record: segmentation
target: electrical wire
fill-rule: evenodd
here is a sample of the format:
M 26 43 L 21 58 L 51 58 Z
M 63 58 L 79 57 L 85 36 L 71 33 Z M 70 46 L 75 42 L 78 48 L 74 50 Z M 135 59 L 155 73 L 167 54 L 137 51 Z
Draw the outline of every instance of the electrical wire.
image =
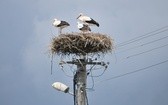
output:
M 125 44 L 129 42 L 142 37 L 156 32 L 165 28 L 168 28 L 168 26 L 163 26 L 165 27 L 162 27 L 153 31 L 147 33 L 139 36 L 126 41 L 118 44 L 116 46 L 124 45 Z
M 122 45 L 116 47 L 118 47 L 118 48 L 132 43 L 136 42 L 149 37 L 152 36 L 159 34 L 163 32 L 168 31 L 168 29 L 164 30 L 160 32 L 149 35 L 138 39 L 134 40 Z
M 99 70 L 105 67 L 100 67 L 98 68 L 94 68 L 91 70 Z
M 92 81 L 92 85 L 91 89 L 95 89 L 94 88 L 95 85 L 93 84 L 95 84 L 94 79 L 92 75 L 93 75 L 91 70 L 91 75 Z
M 73 78 L 74 77 L 65 72 L 65 69 L 64 71 L 63 66 L 61 66 L 61 69 L 67 77 L 69 77 Z
M 95 64 L 91 67 L 90 68 L 88 71 L 90 71 L 86 74 L 89 75 L 91 71 L 95 65 Z
M 95 65 L 91 66 L 93 67 L 89 67 L 91 68 L 87 71 L 90 71 L 86 74 L 89 75 L 90 73 L 92 82 L 92 87 L 90 88 L 86 88 L 89 89 L 93 89 L 94 87 L 94 78 L 92 77 L 93 73 L 92 75 L 92 70 Z
M 118 52 L 117 53 L 117 54 L 120 53 L 128 51 L 141 47 L 155 42 L 166 39 L 167 37 L 168 39 L 168 36 L 166 36 L 155 40 L 149 41 L 151 42 L 144 43 L 140 45 L 135 46 L 122 51 Z
M 60 63 L 59 64 L 61 68 L 61 69 L 63 72 L 67 77 L 71 77 L 72 79 L 73 76 L 68 74 L 64 69 L 63 66 L 64 68 L 63 64 L 67 64 L 69 66 L 70 70 L 73 74 L 74 76 L 74 71 L 77 70 L 73 68 L 73 64 L 71 67 L 67 62 L 65 62 L 61 59 Z
M 167 63 L 168 61 L 168 60 L 167 60 L 160 62 L 146 67 L 130 72 L 129 72 L 116 76 L 102 80 L 102 81 L 95 82 L 95 84 L 101 83 L 107 81 L 119 78 L 132 74 L 142 71 L 146 71 L 144 70 L 157 66 L 161 64 Z
M 168 26 L 166 26 L 161 28 L 160 28 L 151 32 L 145 34 L 134 38 L 124 42 L 117 44 L 116 47 L 117 48 L 130 44 L 135 42 L 149 37 L 152 36 L 159 34 L 163 32 L 168 31 L 168 29 L 163 30 L 163 29 L 168 27 Z M 160 32 L 160 30 L 161 30 L 161 31 Z M 155 32 L 156 32 L 156 33 L 155 34 Z
M 86 74 L 91 74 L 91 77 L 98 77 L 102 76 L 105 72 L 107 68 L 104 69 L 102 73 L 96 76 L 93 76 L 92 71 L 94 70 L 98 70 L 99 68 L 99 70 L 105 67 L 96 68 L 94 69 L 92 68 L 96 65 L 94 65 L 88 70 L 90 71 Z
M 70 69 L 70 70 L 74 75 L 74 71 L 75 71 L 77 70 L 72 67 L 74 66 L 73 63 L 70 67 L 70 65 L 68 65 Z
M 132 55 L 126 57 L 125 59 L 131 58 L 142 54 L 147 53 L 154 50 L 164 47 L 168 46 L 168 44 L 165 44 L 165 45 L 154 48 L 146 51 L 142 52 Z
M 87 105 L 89 105 L 88 97 L 87 96 L 87 92 L 85 90 L 85 96 Z
M 53 65 L 53 53 L 51 56 L 51 68 L 50 66 L 51 71 L 51 75 L 52 75 Z
M 95 76 L 91 75 L 91 77 L 99 77 L 103 75 L 105 73 L 106 69 L 104 69 L 102 73 L 98 75 Z
M 96 76 L 93 76 L 93 72 L 92 74 L 93 68 L 95 65 L 94 65 L 88 70 L 90 71 L 86 74 L 90 75 L 88 74 L 92 75 L 90 76 L 92 81 L 92 87 L 91 88 L 87 88 L 87 89 L 91 89 L 94 90 L 95 83 L 94 78 L 94 77 L 98 77 L 102 76 L 105 72 L 107 68 L 105 68 L 101 74 Z

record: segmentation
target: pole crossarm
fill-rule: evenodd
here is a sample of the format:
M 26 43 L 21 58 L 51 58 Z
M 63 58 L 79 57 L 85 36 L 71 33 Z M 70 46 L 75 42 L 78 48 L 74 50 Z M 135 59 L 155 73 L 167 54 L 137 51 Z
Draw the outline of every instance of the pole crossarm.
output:
M 104 62 L 97 62 L 87 61 L 86 59 L 86 61 L 83 59 L 78 59 L 71 61 L 67 61 L 66 63 L 70 64 L 81 65 L 79 64 L 88 65 L 98 65 L 104 66 L 108 65 Z

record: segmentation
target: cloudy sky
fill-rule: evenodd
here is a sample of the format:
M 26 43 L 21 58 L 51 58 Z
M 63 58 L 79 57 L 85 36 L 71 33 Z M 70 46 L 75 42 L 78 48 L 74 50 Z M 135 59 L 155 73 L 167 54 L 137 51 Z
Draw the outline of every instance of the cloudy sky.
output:
M 112 54 L 107 54 L 103 60 L 110 63 L 109 67 L 103 76 L 98 78 L 94 78 L 95 82 L 94 91 L 88 91 L 88 97 L 90 105 L 167 105 L 168 103 L 168 61 L 167 63 L 168 57 L 167 53 L 168 51 L 167 40 L 168 30 L 168 0 L 1 0 L 0 3 L 0 98 L 0 105 L 73 105 L 73 96 L 59 92 L 55 90 L 51 87 L 51 84 L 56 81 L 63 82 L 72 88 L 72 78 L 67 77 L 60 69 L 58 63 L 60 59 L 59 55 L 54 57 L 53 74 L 50 74 L 50 64 L 49 47 L 48 47 L 53 36 L 57 34 L 57 30 L 51 25 L 54 17 L 70 22 L 71 26 L 64 30 L 66 32 L 75 32 L 79 30 L 76 27 L 76 18 L 81 12 L 93 18 L 100 23 L 100 28 L 92 27 L 93 32 L 105 33 L 112 37 L 115 43 L 116 47 Z M 88 78 L 88 87 L 92 85 L 91 78 Z M 123 74 L 135 71 L 142 70 L 125 76 Z M 122 77 L 112 78 L 122 74 Z M 100 69 L 97 73 L 101 73 Z

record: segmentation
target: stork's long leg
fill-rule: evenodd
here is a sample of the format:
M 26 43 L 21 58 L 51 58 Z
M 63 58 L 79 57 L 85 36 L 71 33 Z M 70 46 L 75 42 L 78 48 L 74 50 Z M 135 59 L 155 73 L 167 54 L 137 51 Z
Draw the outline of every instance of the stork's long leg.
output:
M 62 33 L 62 28 L 59 28 L 58 34 L 61 35 Z

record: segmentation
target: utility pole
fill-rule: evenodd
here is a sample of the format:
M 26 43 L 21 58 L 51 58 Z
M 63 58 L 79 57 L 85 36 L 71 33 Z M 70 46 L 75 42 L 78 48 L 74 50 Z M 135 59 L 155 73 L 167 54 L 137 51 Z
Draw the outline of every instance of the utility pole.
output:
M 106 69 L 107 67 L 107 65 L 103 62 L 92 62 L 92 61 L 91 59 L 88 63 L 88 59 L 85 58 L 85 56 L 81 56 L 80 59 L 78 59 L 71 61 L 66 62 L 69 64 L 75 64 L 77 66 L 77 70 L 75 75 L 74 76 L 74 105 L 86 105 L 88 101 L 87 98 L 86 88 L 87 84 L 87 75 L 86 66 L 87 64 L 92 65 L 100 65 L 105 66 Z
M 87 78 L 86 65 L 86 61 L 85 63 L 86 59 L 85 56 L 81 56 L 80 59 L 76 59 L 75 61 L 70 61 L 66 63 L 71 64 L 75 64 L 77 66 L 77 70 L 75 75 L 74 76 L 74 82 L 73 80 L 74 84 L 74 105 L 86 105 L 87 100 L 86 99 L 87 95 L 86 97 L 86 86 Z
M 86 81 L 87 77 L 86 69 L 86 65 L 84 64 L 77 64 L 77 70 L 76 74 L 77 78 L 76 77 L 77 83 L 76 84 L 77 86 L 76 93 L 75 97 L 77 102 L 76 101 L 77 105 L 86 105 L 86 96 L 87 98 L 86 93 L 86 83 L 87 85 Z M 85 61 L 85 59 L 81 59 L 79 60 Z

